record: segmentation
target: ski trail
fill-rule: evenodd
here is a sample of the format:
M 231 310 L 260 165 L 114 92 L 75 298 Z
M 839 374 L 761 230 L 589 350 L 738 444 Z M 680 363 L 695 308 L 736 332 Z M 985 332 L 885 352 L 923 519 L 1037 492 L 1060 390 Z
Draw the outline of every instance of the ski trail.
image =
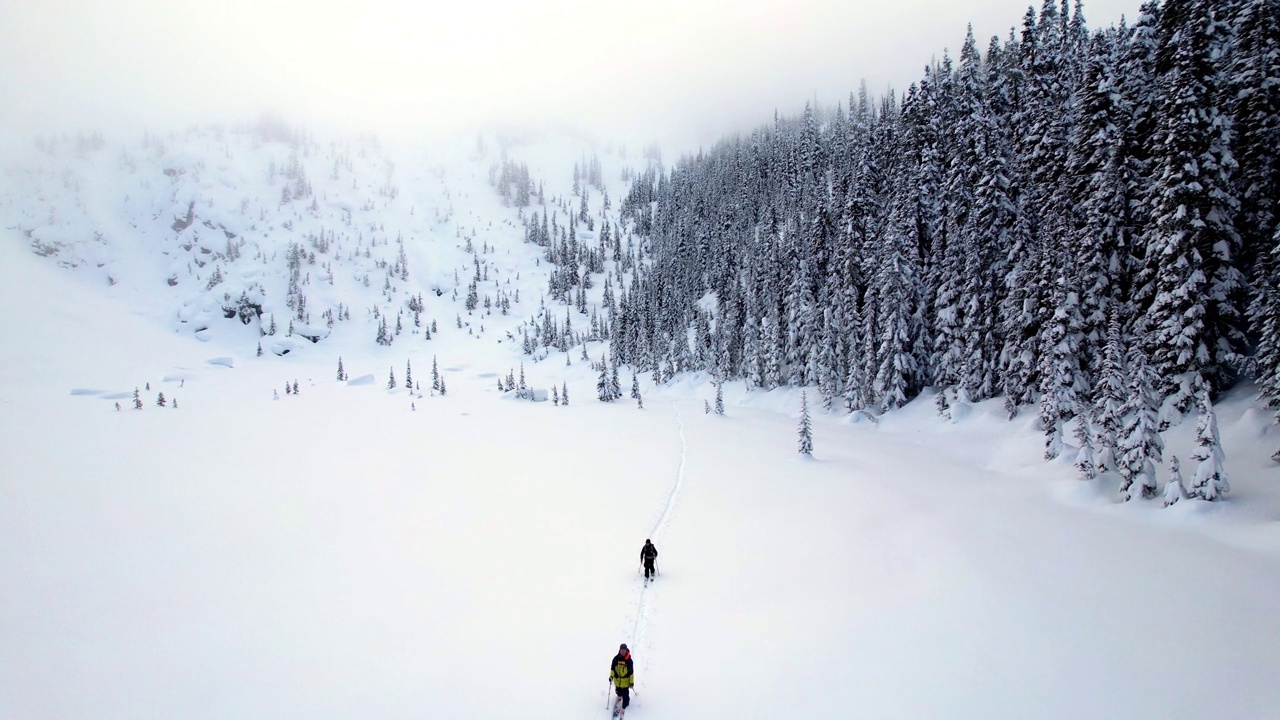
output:
M 683 484 L 687 457 L 684 427 L 682 416 L 674 400 L 672 404 L 675 412 L 680 442 L 680 461 L 675 482 L 670 492 L 662 512 L 651 529 L 647 537 L 651 539 L 657 537 L 667 522 Z
M 684 483 L 687 460 L 687 448 L 682 415 L 676 402 L 672 400 L 672 405 L 675 415 L 680 443 L 680 459 L 675 480 L 660 514 L 649 531 L 647 537 L 652 540 L 656 540 L 668 522 Z M 650 583 L 646 582 L 641 585 L 638 602 L 635 606 L 635 616 L 630 635 L 629 647 L 642 652 L 643 664 L 638 670 L 648 671 L 648 651 L 651 647 L 648 632 L 652 613 Z M 632 691 L 636 691 L 633 703 L 640 695 L 634 685 Z M 642 673 L 637 672 L 637 677 Z

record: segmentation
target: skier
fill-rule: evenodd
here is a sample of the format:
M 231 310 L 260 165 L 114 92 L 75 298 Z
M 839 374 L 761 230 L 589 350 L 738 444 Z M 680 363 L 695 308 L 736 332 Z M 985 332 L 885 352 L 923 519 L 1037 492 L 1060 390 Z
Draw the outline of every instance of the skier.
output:
M 614 687 L 617 698 L 615 702 L 613 715 L 620 718 L 629 704 L 629 695 L 630 689 L 634 684 L 634 675 L 633 662 L 626 643 L 620 645 L 619 651 L 611 661 L 611 667 L 610 682 Z
M 651 576 L 656 578 L 656 572 L 655 563 L 658 552 L 650 540 L 646 538 L 645 545 L 641 548 L 640 557 L 643 566 L 646 581 L 650 580 Z

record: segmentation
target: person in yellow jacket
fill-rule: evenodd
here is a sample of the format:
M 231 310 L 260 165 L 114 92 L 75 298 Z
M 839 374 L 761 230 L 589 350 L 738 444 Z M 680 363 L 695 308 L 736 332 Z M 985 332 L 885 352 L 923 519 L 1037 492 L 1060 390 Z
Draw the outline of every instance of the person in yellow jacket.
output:
M 634 685 L 634 668 L 632 659 L 626 643 L 620 645 L 619 650 L 611 662 L 610 681 L 614 688 L 618 699 L 615 703 L 615 715 L 619 715 L 618 702 L 621 702 L 621 710 L 625 711 L 629 703 L 630 688 Z

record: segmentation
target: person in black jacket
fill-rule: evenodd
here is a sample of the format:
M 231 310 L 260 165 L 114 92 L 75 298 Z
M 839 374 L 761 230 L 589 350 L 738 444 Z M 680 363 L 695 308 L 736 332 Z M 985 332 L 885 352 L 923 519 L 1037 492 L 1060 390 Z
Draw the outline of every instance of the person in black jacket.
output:
M 618 699 L 615 703 L 615 709 L 614 716 L 618 715 L 617 701 L 621 703 L 621 709 L 625 710 L 629 704 L 629 697 L 630 689 L 634 684 L 634 667 L 630 652 L 625 643 L 620 646 L 618 653 L 611 661 L 610 676 L 610 682 L 613 686 Z
M 650 540 L 646 538 L 645 545 L 641 548 L 640 557 L 644 570 L 645 579 L 648 580 L 652 577 L 656 577 L 656 572 L 655 563 L 658 552 Z

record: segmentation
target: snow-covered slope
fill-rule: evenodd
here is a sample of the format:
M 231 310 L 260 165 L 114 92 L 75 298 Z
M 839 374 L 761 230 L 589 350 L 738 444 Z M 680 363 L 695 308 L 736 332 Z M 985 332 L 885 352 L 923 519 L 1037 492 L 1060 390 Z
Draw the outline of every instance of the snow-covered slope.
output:
M 557 138 L 533 149 L 525 142 L 478 137 L 429 149 L 392 150 L 372 136 L 325 141 L 267 120 L 240 128 L 212 127 L 114 142 L 94 136 L 40 138 L 36 152 L 7 165 L 0 188 L 0 224 L 39 255 L 111 289 L 108 294 L 184 333 L 240 351 L 255 351 L 261 334 L 264 350 L 280 356 L 338 334 L 374 340 L 385 319 L 390 342 L 422 339 L 429 323 L 457 325 L 460 316 L 471 334 L 504 336 L 513 324 L 479 311 L 471 318 L 463 308 L 470 278 L 481 275 L 480 296 L 495 304 L 506 296 L 510 317 L 527 319 L 539 306 L 539 295 L 546 287 L 546 268 L 538 265 L 539 249 L 522 243 L 524 214 L 540 208 L 509 208 L 494 190 L 497 171 L 505 162 L 531 164 L 530 177 L 569 191 L 574 163 L 589 156 L 589 146 Z M 616 195 L 627 160 L 607 153 L 602 161 Z M 542 195 L 562 222 L 579 210 L 565 199 Z
M 816 412 L 814 459 L 796 456 L 797 388 L 751 393 L 726 385 L 726 416 L 703 413 L 715 390 L 708 377 L 689 373 L 658 387 L 639 376 L 642 401 L 599 402 L 583 347 L 525 355 L 520 338 L 544 310 L 586 328 L 588 317 L 542 297 L 550 274 L 541 249 L 525 243 L 520 210 L 503 205 L 488 176 L 503 152 L 496 140 L 428 150 L 274 136 L 261 129 L 180 134 L 77 151 L 73 141 L 8 169 L 0 199 L 0 332 L 0 689 L 0 716 L 18 718 L 605 718 L 606 664 L 621 641 L 635 649 L 639 687 L 629 718 L 1259 718 L 1279 716 L 1280 490 L 1267 454 L 1277 431 L 1244 386 L 1217 405 L 1233 490 L 1226 502 L 1116 502 L 1116 477 L 1080 483 L 1069 464 L 1045 464 L 1032 419 L 1006 422 L 998 403 L 955 407 L 945 421 L 927 396 L 876 423 Z M 571 171 L 592 149 L 569 140 L 507 145 L 507 159 L 525 164 L 562 220 L 576 210 Z M 520 401 L 497 383 L 522 365 L 529 386 L 570 390 L 570 405 Z M 510 297 L 511 314 L 463 307 L 478 263 L 481 295 Z M 645 587 L 636 557 L 646 536 L 659 546 L 659 580 Z M 281 203 L 294 153 L 313 195 Z M 627 157 L 600 149 L 605 181 L 615 199 Z M 290 306 L 289 244 L 304 246 L 297 282 L 305 316 Z M 1189 455 L 1194 422 L 1166 432 L 1167 454 Z M 261 304 L 262 319 L 223 316 L 243 292 Z M 374 342 L 381 319 L 400 317 L 403 331 L 386 346 Z M 422 296 L 422 327 L 414 326 L 409 300 Z M 448 392 L 431 391 L 433 360 Z M 323 312 L 351 308 L 331 329 Z M 603 193 L 592 191 L 591 215 L 603 212 Z M 607 346 L 586 340 L 593 361 Z M 278 334 L 259 335 L 274 316 Z M 410 368 L 421 391 L 405 389 Z

